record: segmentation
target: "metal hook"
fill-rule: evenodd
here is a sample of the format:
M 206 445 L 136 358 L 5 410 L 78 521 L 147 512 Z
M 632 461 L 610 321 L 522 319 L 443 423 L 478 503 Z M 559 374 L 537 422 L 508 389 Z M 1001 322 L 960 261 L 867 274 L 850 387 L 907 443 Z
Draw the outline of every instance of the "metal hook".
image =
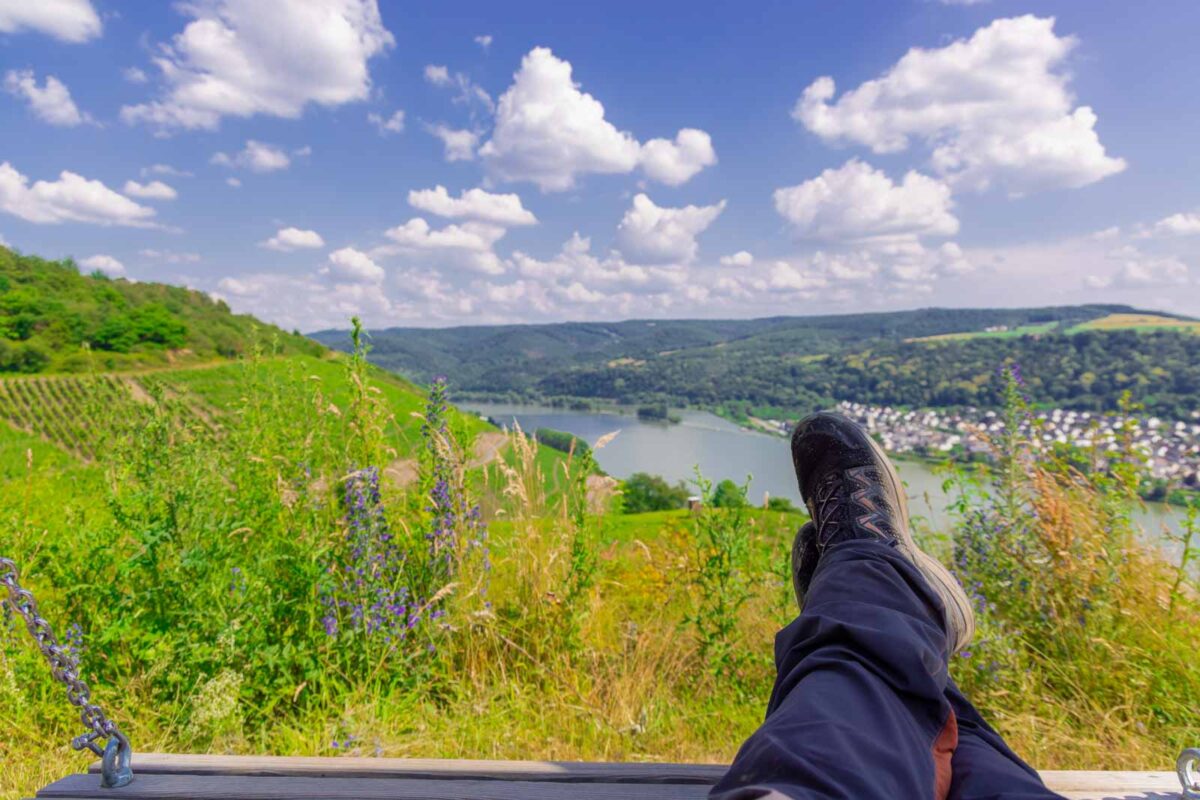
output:
M 110 737 L 105 747 L 101 763 L 101 787 L 106 788 L 119 788 L 127 785 L 132 782 L 134 777 L 131 765 L 132 751 L 131 745 L 124 735 L 117 731 Z
M 1182 797 L 1186 800 L 1200 800 L 1200 748 L 1189 748 L 1182 751 L 1177 760 L 1176 769 L 1182 788 Z

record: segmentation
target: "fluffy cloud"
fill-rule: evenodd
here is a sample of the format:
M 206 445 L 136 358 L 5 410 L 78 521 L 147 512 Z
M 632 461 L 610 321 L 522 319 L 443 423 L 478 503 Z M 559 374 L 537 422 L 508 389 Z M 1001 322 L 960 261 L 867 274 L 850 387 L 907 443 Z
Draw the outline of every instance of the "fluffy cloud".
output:
M 473 41 L 481 47 L 485 52 L 488 51 L 493 41 L 493 36 L 489 34 L 482 35 L 478 35 L 473 38 Z
M 144 184 L 131 180 L 127 180 L 122 191 L 127 195 L 144 199 L 171 200 L 177 198 L 177 191 L 170 186 L 160 181 L 154 180 Z
M 714 205 L 701 207 L 691 205 L 679 208 L 658 207 L 646 194 L 638 194 L 633 199 L 632 206 L 625 214 L 617 229 L 617 241 L 623 255 L 639 263 L 655 264 L 662 263 L 687 263 L 694 260 L 698 251 L 696 237 L 710 226 L 725 208 L 725 200 Z
M 153 221 L 155 210 L 141 205 L 114 191 L 97 180 L 90 180 L 70 171 L 62 171 L 57 181 L 38 181 L 29 186 L 28 178 L 4 161 L 0 166 L 0 209 L 30 222 L 45 224 L 55 224 L 71 221 L 107 226 L 158 227 Z
M 493 246 L 506 232 L 503 227 L 481 222 L 469 222 L 449 225 L 441 229 L 432 229 L 425 219 L 415 216 L 407 222 L 386 231 L 385 236 L 394 244 L 377 249 L 379 253 L 387 255 L 411 255 L 415 252 L 435 257 L 437 265 L 453 268 L 463 268 L 481 273 L 495 275 L 505 272 L 503 263 L 493 250 Z
M 1144 235 L 1183 236 L 1200 234 L 1200 212 L 1180 212 L 1164 218 L 1158 221 L 1146 231 Z
M 651 139 L 643 145 L 641 153 L 641 166 L 646 175 L 652 179 L 671 186 L 682 185 L 706 167 L 715 164 L 717 160 L 709 134 L 701 130 L 688 128 L 679 131 L 674 142 L 664 139 Z
M 269 239 L 260 244 L 265 248 L 282 252 L 288 252 L 299 249 L 314 249 L 324 247 L 325 243 L 323 239 L 317 232 L 293 227 L 286 227 L 281 229 Z
M 939 181 L 910 170 L 898 185 L 881 171 L 857 160 L 851 160 L 839 168 L 829 168 L 817 177 L 795 186 L 778 189 L 774 194 L 775 207 L 780 214 L 791 223 L 802 237 L 832 240 L 855 240 L 882 237 L 934 235 L 945 236 L 956 234 L 960 225 L 953 214 L 950 187 Z
M 253 172 L 261 173 L 285 169 L 291 164 L 288 154 L 278 147 L 253 140 L 247 140 L 245 147 L 240 151 L 231 156 L 223 152 L 215 153 L 210 160 L 212 164 L 230 167 L 238 167 L 248 169 Z
M 91 119 L 80 111 L 74 102 L 67 87 L 54 76 L 47 76 L 39 88 L 33 70 L 10 70 L 5 74 L 4 89 L 15 96 L 23 98 L 37 117 L 52 125 L 67 127 L 77 126 Z
M 450 85 L 451 80 L 448 68 L 443 65 L 434 65 L 430 64 L 425 67 L 423 73 L 425 80 L 432 85 L 442 87 Z
M 445 159 L 449 162 L 473 160 L 480 136 L 475 132 L 468 129 L 453 129 L 441 123 L 434 125 L 427 125 L 426 130 L 443 142 Z
M 578 177 L 585 174 L 627 174 L 642 164 L 651 178 L 675 184 L 685 181 L 715 159 L 707 134 L 687 128 L 674 141 L 652 140 L 650 150 L 643 155 L 643 146 L 628 132 L 620 131 L 606 119 L 604 105 L 573 82 L 571 63 L 556 57 L 549 49 L 539 47 L 527 53 L 508 90 L 499 98 L 492 137 L 478 150 L 491 176 L 497 180 L 533 182 L 544 191 L 563 191 L 574 187 Z
M 1074 37 L 1054 35 L 1054 18 L 1022 17 L 996 20 L 967 38 L 933 50 L 913 48 L 878 79 L 867 81 L 834 101 L 835 85 L 832 77 L 820 77 L 806 88 L 792 112 L 795 118 L 824 140 L 860 143 L 878 154 L 905 151 L 914 137 L 931 148 L 931 167 L 956 186 L 981 190 L 998 183 L 1014 194 L 1049 187 L 1082 187 L 1125 169 L 1124 160 L 1108 156 L 1094 129 L 1097 118 L 1090 106 L 1075 107 L 1063 62 L 1078 42 Z
M 386 274 L 383 268 L 374 262 L 368 254 L 351 247 L 345 247 L 330 253 L 327 265 L 320 270 L 321 275 L 353 283 L 362 283 L 377 284 L 382 283 Z
M 750 267 L 754 262 L 754 258 L 752 254 L 747 251 L 743 250 L 732 254 L 721 257 L 719 262 L 722 266 L 743 267 Z
M 128 82 L 134 84 L 144 84 L 148 82 L 149 78 L 143 70 L 137 67 L 129 67 L 122 70 L 122 77 Z
M 398 110 L 386 118 L 379 114 L 373 112 L 368 114 L 368 122 L 375 126 L 381 135 L 385 136 L 391 133 L 398 133 L 403 132 L 405 124 L 405 112 L 402 110 Z
M 537 224 L 537 220 L 533 213 L 523 207 L 520 197 L 516 194 L 494 194 L 479 188 L 461 191 L 458 198 L 452 198 L 444 186 L 439 185 L 432 189 L 409 191 L 408 202 L 413 207 L 442 217 L 471 219 L 507 227 Z
M 111 277 L 122 277 L 126 275 L 126 269 L 120 261 L 109 255 L 101 254 L 97 254 L 84 259 L 79 262 L 80 265 L 90 271 L 99 271 Z
M 371 88 L 368 61 L 394 44 L 393 36 L 383 27 L 376 0 L 200 0 L 176 6 L 193 19 L 167 44 L 161 45 L 155 59 L 165 87 L 159 100 L 123 108 L 120 115 L 128 123 L 144 122 L 163 130 L 183 128 L 215 129 L 223 116 L 247 117 L 258 114 L 297 119 L 309 103 L 330 107 L 366 99 Z
M 102 29 L 101 20 L 89 0 L 0 0 L 0 33 L 12 33 L 30 30 L 41 32 L 65 42 L 80 43 L 100 36 Z

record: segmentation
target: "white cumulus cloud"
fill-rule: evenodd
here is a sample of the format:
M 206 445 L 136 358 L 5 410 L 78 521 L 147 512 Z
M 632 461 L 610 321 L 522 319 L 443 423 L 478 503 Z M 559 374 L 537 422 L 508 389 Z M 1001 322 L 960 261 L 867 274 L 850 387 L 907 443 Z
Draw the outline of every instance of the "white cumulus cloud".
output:
M 281 229 L 273 236 L 260 244 L 265 248 L 283 252 L 288 252 L 299 249 L 314 249 L 324 247 L 325 243 L 322 237 L 316 232 L 312 230 L 300 229 L 293 227 L 286 227 Z
M 725 208 L 725 200 L 710 206 L 689 205 L 681 208 L 658 207 L 646 194 L 638 194 L 633 199 L 632 206 L 625 214 L 617 229 L 618 246 L 624 256 L 638 263 L 656 264 L 661 263 L 686 263 L 694 260 L 698 251 L 696 237 L 710 226 Z
M 914 138 L 930 147 L 931 167 L 955 186 L 981 190 L 998 183 L 1013 194 L 1044 188 L 1084 186 L 1124 170 L 1125 161 L 1108 155 L 1095 130 L 1096 114 L 1089 106 L 1075 107 L 1064 62 L 1077 43 L 1075 37 L 1054 34 L 1054 19 L 1028 16 L 996 20 L 967 38 L 936 49 L 913 48 L 881 76 L 837 97 L 833 79 L 825 75 L 809 85 L 797 102 L 792 115 L 823 140 L 859 143 L 880 154 L 906 150 Z
M 507 227 L 537 224 L 536 215 L 524 208 L 518 194 L 496 194 L 477 188 L 462 191 L 457 198 L 452 197 L 444 186 L 438 185 L 431 189 L 413 190 L 408 193 L 408 202 L 413 207 L 442 217 L 471 219 Z
M 425 67 L 423 73 L 425 80 L 429 83 L 435 86 L 448 86 L 451 82 L 450 74 L 448 68 L 443 65 L 436 65 L 430 64 Z
M 253 140 L 247 140 L 245 147 L 240 151 L 232 155 L 221 152 L 215 153 L 209 161 L 213 164 L 230 167 L 238 167 L 248 169 L 253 172 L 261 173 L 285 169 L 290 166 L 291 160 L 287 153 L 281 149 L 272 145 Z
M 97 254 L 81 260 L 78 264 L 90 271 L 99 271 L 111 277 L 122 277 L 126 275 L 126 268 L 120 261 L 110 255 L 102 254 Z
M 88 116 L 80 111 L 73 100 L 68 87 L 54 76 L 47 76 L 40 87 L 32 70 L 10 70 L 5 74 L 4 85 L 5 90 L 15 96 L 23 98 L 37 117 L 48 124 L 65 127 L 74 127 L 91 120 Z
M 953 212 L 950 188 L 942 182 L 910 170 L 897 185 L 885 173 L 853 158 L 841 167 L 827 169 L 817 177 L 796 185 L 775 190 L 774 199 L 776 210 L 792 224 L 801 237 L 834 240 L 854 240 L 881 237 L 933 235 L 938 236 L 952 235 L 958 231 L 959 223 Z
M 161 181 L 153 180 L 143 184 L 133 180 L 127 180 L 122 191 L 127 195 L 144 199 L 173 200 L 178 196 L 175 189 Z
M 743 250 L 729 255 L 723 256 L 719 259 L 719 263 L 723 266 L 744 267 L 750 267 L 754 262 L 754 257 L 750 252 Z
M 377 284 L 382 283 L 385 277 L 385 270 L 374 262 L 369 255 L 352 247 L 344 247 L 329 254 L 328 264 L 320 270 L 320 274 L 339 280 L 348 281 L 352 283 L 362 283 Z
M 701 130 L 688 128 L 680 131 L 673 142 L 665 139 L 651 139 L 643 145 L 641 153 L 641 166 L 646 175 L 652 179 L 671 186 L 682 185 L 705 168 L 716 163 L 717 159 L 709 134 Z
M 505 228 L 492 224 L 470 221 L 459 224 L 452 224 L 440 229 L 433 229 L 426 220 L 420 217 L 413 217 L 405 223 L 387 230 L 384 235 L 394 244 L 377 249 L 379 253 L 388 255 L 422 253 L 439 257 L 439 264 L 452 268 L 462 268 L 485 274 L 502 274 L 505 270 L 503 263 L 493 250 L 495 243 L 506 234 Z
M 1180 212 L 1166 217 L 1156 222 L 1147 232 L 1150 235 L 1180 236 L 1195 235 L 1200 235 L 1200 212 Z
M 38 31 L 65 42 L 80 43 L 101 36 L 102 22 L 89 0 L 0 0 L 0 33 L 13 33 L 29 30 Z
M 192 20 L 167 43 L 160 45 L 154 60 L 164 84 L 160 97 L 152 102 L 122 107 L 121 116 L 128 123 L 147 123 L 165 131 L 182 128 L 215 129 L 223 116 L 248 117 L 258 114 L 297 119 L 309 104 L 331 107 L 366 99 L 372 86 L 367 62 L 394 44 L 393 36 L 382 25 L 376 0 L 198 0 L 176 6 Z
M 70 171 L 62 171 L 56 181 L 37 181 L 31 186 L 27 177 L 19 172 L 6 161 L 0 164 L 0 209 L 30 222 L 45 224 L 56 224 L 64 222 L 81 222 L 106 226 L 157 227 L 153 220 L 156 210 L 139 204 L 106 186 L 98 180 L 90 180 Z
M 649 152 L 643 155 L 643 146 L 632 134 L 619 130 L 606 119 L 604 105 L 573 82 L 571 63 L 555 56 L 548 48 L 538 47 L 526 54 L 512 84 L 499 99 L 492 136 L 478 151 L 492 177 L 499 180 L 533 182 L 546 192 L 573 189 L 578 177 L 587 174 L 625 174 L 642 165 L 650 178 L 678 185 L 715 160 L 707 134 L 687 128 L 673 142 L 663 139 L 652 140 Z
M 433 125 L 427 125 L 425 130 L 443 142 L 445 159 L 449 162 L 473 160 L 480 136 L 477 132 L 467 129 L 454 129 L 441 123 Z

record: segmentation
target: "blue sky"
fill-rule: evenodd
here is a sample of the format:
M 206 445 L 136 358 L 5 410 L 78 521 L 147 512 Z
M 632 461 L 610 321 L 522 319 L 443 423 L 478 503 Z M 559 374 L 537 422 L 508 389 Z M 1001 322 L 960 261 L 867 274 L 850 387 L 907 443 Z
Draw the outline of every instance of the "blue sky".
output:
M 1118 302 L 1200 315 L 1200 158 L 1197 154 L 1200 4 L 1192 2 L 937 2 L 673 2 L 405 4 L 364 0 L 213 0 L 160 4 L 92 0 L 0 1 L 0 239 L 28 253 L 65 258 L 132 279 L 184 283 L 221 296 L 234 307 L 304 331 L 341 324 L 358 312 L 370 327 L 646 317 L 735 317 L 902 308 Z

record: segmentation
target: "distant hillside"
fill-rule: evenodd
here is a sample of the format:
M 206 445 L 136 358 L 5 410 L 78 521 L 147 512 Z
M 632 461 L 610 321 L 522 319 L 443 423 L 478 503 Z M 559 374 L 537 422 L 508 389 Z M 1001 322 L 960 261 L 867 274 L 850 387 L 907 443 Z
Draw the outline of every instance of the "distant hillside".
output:
M 1006 359 L 1021 362 L 1035 401 L 1096 410 L 1115 408 L 1124 389 L 1159 413 L 1176 415 L 1194 410 L 1200 385 L 1200 337 L 1161 327 L 1178 318 L 1114 304 L 1024 309 L 932 309 L 872 314 L 707 321 L 699 320 L 466 327 L 446 329 L 391 329 L 373 333 L 373 361 L 422 382 L 437 374 L 446 375 L 461 394 L 517 401 L 553 400 L 693 405 L 722 410 L 733 416 L 803 410 L 843 399 L 906 406 L 995 405 L 1000 401 L 993 375 Z M 344 346 L 345 333 L 323 330 L 312 337 L 334 347 Z
M 297 334 L 289 333 L 247 315 L 234 315 L 226 304 L 199 291 L 163 284 L 111 279 L 101 273 L 82 275 L 72 261 L 53 262 L 0 247 L 0 373 L 76 372 L 90 370 L 117 370 L 227 358 L 244 353 L 257 335 L 268 347 L 273 339 L 281 353 L 321 354 L 325 348 Z

